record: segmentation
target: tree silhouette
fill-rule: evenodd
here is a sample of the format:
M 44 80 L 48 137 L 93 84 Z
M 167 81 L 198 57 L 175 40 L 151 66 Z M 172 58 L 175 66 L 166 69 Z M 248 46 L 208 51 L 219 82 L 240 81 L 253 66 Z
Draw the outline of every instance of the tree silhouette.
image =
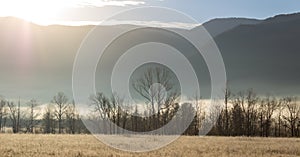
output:
M 62 124 L 63 120 L 63 116 L 65 115 L 68 105 L 68 99 L 66 95 L 62 92 L 60 92 L 55 96 L 53 98 L 52 103 L 54 103 L 55 107 L 55 114 L 58 120 L 58 125 L 59 133 L 62 133 L 62 129 L 63 125 Z

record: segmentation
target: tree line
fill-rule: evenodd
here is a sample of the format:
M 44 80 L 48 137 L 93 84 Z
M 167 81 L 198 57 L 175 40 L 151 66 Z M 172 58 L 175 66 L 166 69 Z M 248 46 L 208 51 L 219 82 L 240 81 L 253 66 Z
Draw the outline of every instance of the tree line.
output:
M 52 100 L 48 105 L 39 104 L 34 98 L 26 103 L 21 105 L 21 101 L 19 99 L 17 102 L 6 100 L 2 97 L 0 99 L 0 132 L 17 133 L 46 133 L 44 134 L 53 133 L 68 133 L 72 134 L 79 133 L 88 133 L 83 123 L 82 123 L 79 115 L 76 111 L 74 102 L 69 102 L 67 97 L 64 93 L 60 92 L 54 96 Z
M 205 134 L 217 136 L 256 136 L 267 137 L 271 136 L 276 137 L 300 137 L 300 106 L 296 97 L 291 97 L 259 96 L 251 89 L 244 91 L 233 93 L 228 88 L 224 90 L 224 102 L 213 106 L 204 99 L 199 98 L 197 95 L 186 103 L 180 104 L 179 98 L 180 94 L 173 82 L 169 70 L 157 67 L 147 69 L 144 74 L 133 82 L 132 86 L 135 91 L 140 97 L 144 107 L 140 108 L 137 103 L 127 102 L 121 97 L 116 94 L 108 96 L 100 92 L 90 96 L 90 107 L 89 114 L 81 117 L 76 110 L 74 101 L 70 101 L 64 93 L 60 92 L 56 94 L 48 105 L 41 108 L 37 101 L 33 99 L 21 105 L 20 101 L 10 101 L 0 97 L 0 132 L 7 132 L 7 128 L 11 128 L 12 133 L 78 134 L 84 133 L 86 134 L 90 133 L 82 121 L 91 120 L 98 120 L 97 122 L 111 121 L 114 125 L 110 123 L 104 123 L 99 126 L 102 133 L 113 134 L 121 134 L 123 133 L 119 128 L 137 132 L 153 131 L 164 126 L 174 119 L 180 122 L 176 125 L 183 125 L 188 119 L 183 115 L 195 113 L 191 123 L 183 134 L 186 135 L 197 135 Z M 177 134 L 176 129 L 183 126 L 171 126 L 174 131 L 173 133 L 167 133 L 161 132 L 161 134 Z
M 267 95 L 268 96 L 257 96 L 252 88 L 246 91 L 233 94 L 227 89 L 225 93 L 225 99 L 224 106 L 221 110 L 217 107 L 211 114 L 215 114 L 213 112 L 219 112 L 220 114 L 213 128 L 209 134 L 213 135 L 228 136 L 256 136 L 267 137 L 271 136 L 276 137 L 300 137 L 300 106 L 298 101 L 296 97 L 289 96 L 281 98 L 276 97 Z

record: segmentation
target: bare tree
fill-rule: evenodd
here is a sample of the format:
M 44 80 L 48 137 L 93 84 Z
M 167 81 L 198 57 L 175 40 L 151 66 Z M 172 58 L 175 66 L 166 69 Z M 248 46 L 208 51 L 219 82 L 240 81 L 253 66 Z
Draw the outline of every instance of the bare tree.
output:
M 53 102 L 56 107 L 55 110 L 55 114 L 58 120 L 58 125 L 59 133 L 63 133 L 62 132 L 63 124 L 62 126 L 63 116 L 65 115 L 67 107 L 68 107 L 68 100 L 67 96 L 64 93 L 60 92 L 55 96 L 53 97 L 52 104 Z
M 232 117 L 231 119 L 232 135 L 235 136 L 239 136 L 244 135 L 244 129 L 245 131 L 244 127 L 245 129 L 244 123 L 245 119 L 243 111 L 239 103 L 234 103 L 233 106 L 231 113 Z
M 12 102 L 7 102 L 7 105 L 9 109 L 10 113 L 10 118 L 12 122 L 12 125 L 13 133 L 17 133 L 18 131 L 18 125 L 17 127 L 18 123 L 18 107 Z
M 122 107 L 123 109 L 121 110 L 120 119 L 121 117 L 121 122 L 120 122 L 121 124 L 123 129 L 126 129 L 127 124 L 128 120 L 128 118 L 132 110 L 132 106 L 130 104 L 123 102 L 121 103 L 123 103 Z
M 169 100 L 174 98 L 174 96 L 178 97 L 178 93 L 174 87 L 174 85 L 172 82 L 170 73 L 167 69 L 158 67 L 151 67 L 146 70 L 142 77 L 141 77 L 134 82 L 133 85 L 134 90 L 142 97 L 146 100 L 146 104 L 150 104 L 150 114 L 152 118 L 150 121 L 152 128 L 158 128 L 160 124 L 160 119 L 164 108 L 168 107 L 166 103 L 165 102 L 169 101 Z
M 268 96 L 261 100 L 260 110 L 260 114 L 261 128 L 261 136 L 265 136 L 268 137 L 270 133 L 271 125 L 271 119 L 275 111 L 280 105 L 281 102 L 275 98 L 270 98 L 270 96 Z
M 238 92 L 238 93 L 234 95 L 233 103 L 232 120 L 233 129 L 235 133 L 234 135 L 238 135 L 238 136 L 242 135 L 246 135 L 244 133 L 246 129 L 245 126 L 245 105 L 246 101 L 245 94 L 244 92 Z
M 242 128 L 235 128 L 237 129 L 239 133 L 242 132 L 243 134 L 244 135 L 251 136 L 255 135 L 256 125 L 258 116 L 257 115 L 257 106 L 259 99 L 251 88 L 246 92 L 240 92 L 236 95 L 234 96 L 233 103 L 233 107 L 234 115 L 232 115 L 237 117 L 233 117 L 233 121 L 231 122 L 236 123 L 236 122 L 240 123 L 242 121 L 235 119 L 239 117 L 243 119 L 243 123 L 241 124 L 234 124 L 235 126 L 236 127 L 240 126 Z
M 228 86 L 225 90 L 224 104 L 225 106 L 224 111 L 225 109 L 225 135 L 228 136 L 229 134 L 229 119 L 230 119 L 228 111 L 228 107 L 229 101 L 231 94 L 230 89 L 229 91 Z
M 91 102 L 91 106 L 93 106 L 93 112 L 97 114 L 97 115 L 103 123 L 103 128 L 100 128 L 100 132 L 103 133 L 109 133 L 111 131 L 110 128 L 108 130 L 108 120 L 110 117 L 111 104 L 108 98 L 102 93 L 98 92 L 99 93 L 95 93 L 97 94 L 90 97 Z
M 45 109 L 45 114 L 44 112 L 43 119 L 44 133 L 48 133 L 47 134 L 51 133 L 55 133 L 55 115 L 54 111 L 53 106 L 49 104 Z
M 257 110 L 256 106 L 259 99 L 254 92 L 253 89 L 251 89 L 247 91 L 246 96 L 246 103 L 243 104 L 242 107 L 246 119 L 245 124 L 247 135 L 248 136 L 253 136 L 255 133 L 255 124 L 257 117 Z
M 291 131 L 291 135 L 293 138 L 296 134 L 296 131 L 299 124 L 300 107 L 298 103 L 297 105 L 297 98 L 295 97 L 286 97 L 285 99 L 284 97 L 284 102 L 283 102 L 286 107 L 287 111 L 287 115 L 284 115 L 283 118 L 287 123 L 285 126 Z
M 283 111 L 285 108 L 285 106 L 283 102 L 284 102 L 284 99 L 280 99 L 279 101 L 280 101 L 278 104 L 278 117 L 277 115 L 278 119 L 277 121 L 278 125 L 278 136 L 281 137 L 282 135 L 281 134 L 282 118 L 281 120 L 283 112 Z
M 227 86 L 224 92 L 224 103 L 223 108 L 221 108 L 218 114 L 219 116 L 216 124 L 216 128 L 218 132 L 217 134 L 220 135 L 226 136 L 230 135 L 229 126 L 230 117 L 229 112 L 229 103 L 231 95 L 231 93 Z
M 39 117 L 38 116 L 38 115 L 39 114 L 34 112 L 36 107 L 38 106 L 37 101 L 34 99 L 33 99 L 29 101 L 28 104 L 30 108 L 30 116 L 29 131 L 30 133 L 34 133 L 33 132 L 35 125 L 35 118 Z
M 195 131 L 196 129 L 199 135 L 200 128 L 202 127 L 202 124 L 205 119 L 205 112 L 202 110 L 204 110 L 203 107 L 204 104 L 203 103 L 198 95 L 198 92 L 196 92 L 194 99 L 195 109 L 196 107 L 195 122 L 196 120 Z
M 124 99 L 119 97 L 116 93 L 114 93 L 111 98 L 112 110 L 112 117 L 113 121 L 117 126 L 121 127 L 122 114 L 125 114 L 126 116 L 126 110 L 124 104 Z M 114 128 L 115 133 L 119 133 L 119 129 L 118 128 Z M 122 111 L 122 109 L 123 107 L 124 111 Z
M 71 134 L 75 134 L 76 128 L 76 124 L 77 120 L 76 118 L 78 117 L 76 111 L 75 105 L 75 101 L 73 100 L 71 105 L 68 105 L 67 109 L 66 107 L 66 119 L 68 126 L 68 132 Z
M 2 131 L 3 125 L 3 121 L 5 114 L 5 110 L 6 100 L 5 102 L 4 98 L 0 97 L 0 133 Z

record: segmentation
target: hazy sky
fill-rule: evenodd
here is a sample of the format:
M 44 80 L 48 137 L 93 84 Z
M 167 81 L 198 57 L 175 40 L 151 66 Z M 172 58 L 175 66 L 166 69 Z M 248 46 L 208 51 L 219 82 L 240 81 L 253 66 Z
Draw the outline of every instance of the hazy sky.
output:
M 259 19 L 268 17 L 279 14 L 298 12 L 300 11 L 300 0 L 291 0 L 287 1 L 281 0 L 228 0 L 224 1 L 216 0 L 190 0 L 186 1 L 182 0 L 0 0 L 0 16 L 16 16 L 42 24 L 50 24 L 54 23 L 86 21 L 91 22 L 100 20 L 124 9 L 143 6 L 158 6 L 176 9 L 192 16 L 201 23 L 213 18 L 224 17 L 238 17 L 259 18 Z

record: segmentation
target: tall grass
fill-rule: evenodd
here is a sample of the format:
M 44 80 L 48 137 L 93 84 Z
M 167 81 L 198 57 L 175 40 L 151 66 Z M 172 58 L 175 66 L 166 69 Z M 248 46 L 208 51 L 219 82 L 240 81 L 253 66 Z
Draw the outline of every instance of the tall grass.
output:
M 184 156 L 191 157 L 223 157 L 227 156 L 240 157 L 244 156 L 253 157 L 259 156 L 282 157 L 293 157 L 300 156 L 300 138 L 272 138 L 225 137 L 189 137 L 185 136 L 181 137 L 176 141 L 165 147 L 158 150 L 144 153 L 133 153 L 120 151 L 109 147 L 100 142 L 91 135 L 38 135 L 16 134 L 0 134 L 0 156 L 3 157 L 57 157 L 107 157 L 143 157 L 141 156 L 178 157 Z

